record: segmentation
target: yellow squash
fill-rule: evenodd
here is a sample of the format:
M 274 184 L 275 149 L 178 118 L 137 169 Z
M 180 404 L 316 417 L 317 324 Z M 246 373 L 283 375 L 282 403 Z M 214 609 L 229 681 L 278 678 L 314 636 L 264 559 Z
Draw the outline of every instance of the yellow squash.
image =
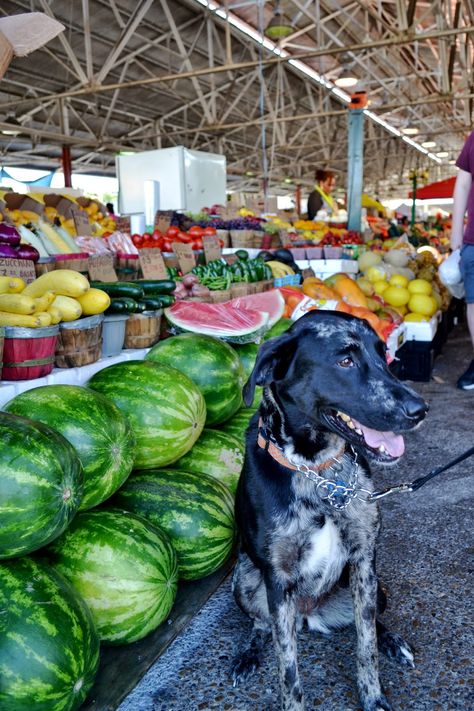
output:
M 53 291 L 55 294 L 75 298 L 80 297 L 88 291 L 90 285 L 86 277 L 79 272 L 72 270 L 64 269 L 60 269 L 43 274 L 25 288 L 24 293 L 35 298 L 43 296 L 48 291 Z

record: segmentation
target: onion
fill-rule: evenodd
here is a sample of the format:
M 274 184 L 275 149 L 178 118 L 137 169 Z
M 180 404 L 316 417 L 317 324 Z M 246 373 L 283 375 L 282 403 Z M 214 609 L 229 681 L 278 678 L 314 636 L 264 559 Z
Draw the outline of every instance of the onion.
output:
M 206 287 L 198 283 L 192 286 L 191 291 L 191 295 L 196 297 L 203 296 L 207 296 L 210 294 L 210 290 Z
M 190 288 L 195 284 L 199 282 L 198 277 L 192 273 L 188 273 L 183 277 L 183 281 L 182 282 L 184 285 L 186 289 Z
M 7 244 L 13 247 L 17 246 L 21 240 L 21 236 L 16 228 L 12 225 L 4 223 L 0 223 L 0 243 Z
M 17 258 L 22 259 L 28 260 L 32 261 L 36 263 L 39 259 L 40 255 L 37 249 L 30 244 L 24 243 L 19 246 L 16 250 L 16 254 Z
M 0 243 L 0 258 L 12 258 L 17 259 L 19 258 L 17 252 L 13 247 L 8 244 L 2 243 Z

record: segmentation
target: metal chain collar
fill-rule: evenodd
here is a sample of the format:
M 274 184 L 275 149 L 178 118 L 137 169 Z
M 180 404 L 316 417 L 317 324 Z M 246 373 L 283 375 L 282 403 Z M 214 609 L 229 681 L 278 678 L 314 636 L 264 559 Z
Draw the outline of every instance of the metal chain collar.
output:
M 337 478 L 344 468 L 341 459 L 334 459 L 334 464 L 329 467 L 329 471 L 332 471 L 335 476 L 335 480 L 324 477 L 304 464 L 299 464 L 289 459 L 290 463 L 295 466 L 298 472 L 317 485 L 317 489 L 320 493 L 322 500 L 326 501 L 334 508 L 338 510 L 343 510 L 347 508 L 355 498 L 359 498 L 365 501 L 369 500 L 372 492 L 367 489 L 362 488 L 359 483 L 359 465 L 357 461 L 357 452 L 351 447 L 354 456 L 354 460 L 351 470 L 351 475 L 348 481 L 342 481 Z M 367 494 L 367 497 L 360 494 Z

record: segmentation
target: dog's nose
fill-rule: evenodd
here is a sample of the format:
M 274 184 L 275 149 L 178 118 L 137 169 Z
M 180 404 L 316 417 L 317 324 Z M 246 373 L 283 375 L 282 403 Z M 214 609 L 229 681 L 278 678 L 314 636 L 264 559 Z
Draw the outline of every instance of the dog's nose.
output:
M 424 418 L 429 409 L 429 405 L 422 398 L 418 397 L 410 397 L 405 400 L 404 405 L 404 409 L 407 416 L 411 419 L 416 420 L 420 420 Z

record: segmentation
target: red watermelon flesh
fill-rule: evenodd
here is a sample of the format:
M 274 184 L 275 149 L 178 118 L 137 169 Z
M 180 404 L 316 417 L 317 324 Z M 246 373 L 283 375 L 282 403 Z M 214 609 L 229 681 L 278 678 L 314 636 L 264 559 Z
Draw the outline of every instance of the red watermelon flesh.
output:
M 272 289 L 265 292 L 235 298 L 228 302 L 238 309 L 249 309 L 264 312 L 269 315 L 268 322 L 268 327 L 273 326 L 283 315 L 285 304 L 284 298 L 278 289 Z
M 209 335 L 236 343 L 244 343 L 258 340 L 268 328 L 268 312 L 241 307 L 237 308 L 231 301 L 215 304 L 200 302 L 193 302 L 177 301 L 173 306 L 165 310 L 165 314 L 169 322 L 181 330 Z

